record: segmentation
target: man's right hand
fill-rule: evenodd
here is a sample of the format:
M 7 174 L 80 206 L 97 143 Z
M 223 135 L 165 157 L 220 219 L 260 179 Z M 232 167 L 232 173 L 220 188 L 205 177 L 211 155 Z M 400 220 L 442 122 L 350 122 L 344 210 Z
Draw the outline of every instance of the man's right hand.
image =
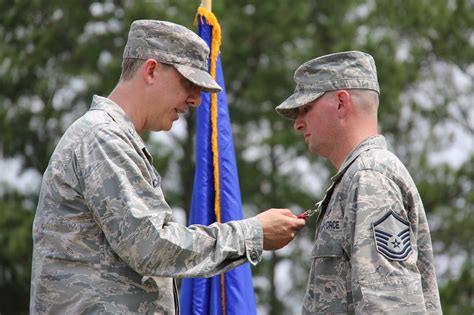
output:
M 263 250 L 273 250 L 281 248 L 288 244 L 296 235 L 298 231 L 304 227 L 306 222 L 304 219 L 299 219 L 288 209 L 270 209 L 260 213 L 256 216 L 262 226 L 264 239 L 263 240 Z

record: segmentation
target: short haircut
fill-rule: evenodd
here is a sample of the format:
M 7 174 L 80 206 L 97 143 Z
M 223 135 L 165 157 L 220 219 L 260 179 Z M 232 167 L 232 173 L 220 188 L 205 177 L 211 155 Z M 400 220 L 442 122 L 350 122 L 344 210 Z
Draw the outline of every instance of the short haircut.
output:
M 138 59 L 132 58 L 124 58 L 122 62 L 122 71 L 121 73 L 120 80 L 125 81 L 130 80 L 135 74 L 140 67 L 145 61 L 145 60 Z
M 355 100 L 356 106 L 361 110 L 367 113 L 376 113 L 378 109 L 379 103 L 379 94 L 375 91 L 364 89 L 349 89 L 347 90 L 350 94 Z
M 129 80 L 134 76 L 137 71 L 143 64 L 146 60 L 139 59 L 133 58 L 124 58 L 122 62 L 122 70 L 120 78 L 120 80 L 125 81 Z M 163 66 L 163 69 L 167 70 L 174 66 L 168 64 L 162 63 L 159 64 Z

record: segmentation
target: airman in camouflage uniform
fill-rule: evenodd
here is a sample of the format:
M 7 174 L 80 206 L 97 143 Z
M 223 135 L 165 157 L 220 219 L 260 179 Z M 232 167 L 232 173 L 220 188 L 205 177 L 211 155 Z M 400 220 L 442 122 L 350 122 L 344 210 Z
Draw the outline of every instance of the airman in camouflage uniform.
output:
M 200 90 L 215 92 L 221 89 L 207 72 L 208 47 L 197 35 L 182 26 L 162 21 L 141 20 L 132 23 L 124 53 L 124 61 L 121 79 L 108 98 L 94 96 L 90 110 L 70 126 L 57 145 L 43 178 L 33 229 L 34 240 L 30 314 L 178 314 L 178 307 L 175 277 L 205 277 L 224 272 L 246 262 L 259 263 L 263 249 L 275 249 L 286 245 L 305 224 L 304 220 L 298 219 L 287 209 L 270 209 L 253 218 L 208 226 L 197 225 L 186 227 L 173 222 L 171 210 L 165 200 L 161 187 L 161 177 L 153 166 L 152 158 L 139 134 L 146 130 L 168 130 L 181 112 L 200 104 Z
M 327 55 L 308 61 L 295 71 L 296 91 L 276 109 L 277 113 L 294 120 L 294 128 L 303 134 L 310 151 L 328 158 L 338 170 L 323 200 L 316 204 L 317 210 L 308 213 L 319 212 L 314 245 L 311 254 L 311 269 L 301 314 L 331 314 L 335 313 L 378 314 L 410 314 L 441 313 L 441 309 L 433 259 L 432 245 L 425 211 L 415 184 L 407 170 L 396 156 L 387 150 L 385 138 L 377 132 L 377 116 L 379 88 L 374 60 L 369 54 L 354 51 Z

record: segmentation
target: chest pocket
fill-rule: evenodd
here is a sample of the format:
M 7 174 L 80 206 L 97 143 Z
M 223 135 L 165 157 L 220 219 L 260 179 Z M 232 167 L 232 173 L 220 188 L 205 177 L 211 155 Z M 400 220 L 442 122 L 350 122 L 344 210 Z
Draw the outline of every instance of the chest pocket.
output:
M 348 262 L 343 253 L 342 245 L 342 241 L 338 239 L 326 240 L 319 239 L 315 245 L 312 252 L 311 267 L 308 285 L 303 304 L 303 314 L 342 313 L 348 312 L 348 299 L 350 299 L 350 289 L 347 288 Z
M 342 240 L 338 239 L 329 239 L 323 241 L 321 240 L 316 242 L 315 246 L 313 248 L 311 256 L 313 258 L 322 258 L 326 257 L 329 258 L 333 258 L 342 257 L 343 255 Z
M 343 256 L 343 242 L 342 217 L 331 215 L 334 213 L 329 213 L 323 219 L 319 225 L 317 229 L 316 236 L 316 240 L 312 251 L 311 258 L 339 258 Z
M 348 275 L 350 271 L 349 261 L 343 250 L 343 240 L 342 215 L 338 215 L 336 211 L 331 211 L 325 214 L 317 228 L 316 240 L 311 255 L 311 266 L 309 284 L 305 295 L 303 309 L 303 314 L 336 313 L 344 313 L 348 311 L 348 300 L 351 300 L 350 293 L 350 287 L 347 287 Z
M 327 211 L 323 211 L 324 215 L 321 220 L 316 230 L 315 243 L 312 253 L 312 257 L 341 257 L 343 253 L 342 241 L 343 237 L 343 215 L 341 211 L 331 203 Z

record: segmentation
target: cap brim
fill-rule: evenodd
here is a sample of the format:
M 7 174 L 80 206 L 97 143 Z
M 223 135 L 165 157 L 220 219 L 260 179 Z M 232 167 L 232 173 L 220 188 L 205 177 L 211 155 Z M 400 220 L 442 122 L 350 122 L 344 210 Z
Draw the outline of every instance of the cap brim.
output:
M 177 70 L 183 76 L 194 84 L 200 87 L 203 91 L 212 93 L 216 93 L 222 91 L 222 89 L 217 83 L 210 75 L 208 72 L 188 66 L 184 65 L 176 64 L 172 64 Z
M 293 120 L 297 118 L 298 112 L 298 108 L 306 105 L 315 100 L 324 94 L 326 92 L 322 91 L 321 92 L 305 93 L 300 93 L 296 92 L 289 97 L 282 103 L 274 109 L 282 116 Z

